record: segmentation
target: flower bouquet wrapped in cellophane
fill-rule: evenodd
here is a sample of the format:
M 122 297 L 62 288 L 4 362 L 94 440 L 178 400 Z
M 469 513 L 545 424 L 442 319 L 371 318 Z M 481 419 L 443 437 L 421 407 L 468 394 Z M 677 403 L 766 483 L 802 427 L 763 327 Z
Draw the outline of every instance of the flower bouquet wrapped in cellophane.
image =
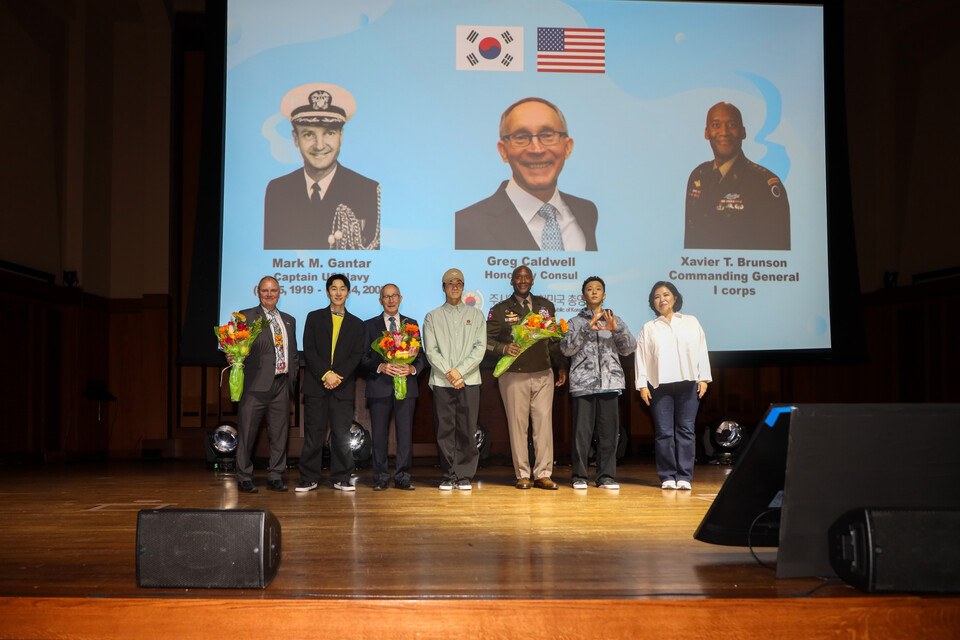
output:
M 243 362 L 250 352 L 251 346 L 263 328 L 269 321 L 262 317 L 257 319 L 251 327 L 246 324 L 246 318 L 242 313 L 235 312 L 231 314 L 231 319 L 227 324 L 214 328 L 219 343 L 224 352 L 233 355 L 233 361 L 230 367 L 229 384 L 231 395 L 231 401 L 238 402 L 242 396 L 244 379 Z
M 513 342 L 521 346 L 521 352 L 516 356 L 503 356 L 496 365 L 494 371 L 494 377 L 498 377 L 508 370 L 520 355 L 540 340 L 552 338 L 562 338 L 568 329 L 567 322 L 563 319 L 558 320 L 554 318 L 541 316 L 539 313 L 531 312 L 525 316 L 521 322 L 511 328 Z
M 393 364 L 410 364 L 416 359 L 421 345 L 419 327 L 413 323 L 403 320 L 399 331 L 393 332 L 386 330 L 382 331 L 382 336 L 373 342 L 371 347 L 384 358 L 386 362 Z M 407 383 L 406 376 L 393 376 L 395 399 L 405 399 L 407 392 Z

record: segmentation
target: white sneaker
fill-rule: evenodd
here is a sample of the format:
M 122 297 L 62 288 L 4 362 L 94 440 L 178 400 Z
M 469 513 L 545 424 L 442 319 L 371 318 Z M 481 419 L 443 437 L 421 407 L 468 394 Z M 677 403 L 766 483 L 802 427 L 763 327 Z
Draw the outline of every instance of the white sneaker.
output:
M 588 487 L 586 480 L 579 479 L 574 481 L 573 482 L 572 487 L 576 490 L 586 490 Z
M 355 491 L 355 487 L 348 482 L 341 483 L 341 482 L 334 483 L 333 488 L 340 491 L 351 492 Z
M 688 481 L 681 480 L 676 482 L 676 488 L 679 490 L 692 490 L 691 483 Z
M 439 490 L 444 491 L 451 491 L 454 487 L 453 481 L 449 480 L 443 480 L 439 485 Z
M 678 488 L 678 483 L 673 480 L 664 480 L 661 485 L 661 489 L 666 490 L 674 490 Z

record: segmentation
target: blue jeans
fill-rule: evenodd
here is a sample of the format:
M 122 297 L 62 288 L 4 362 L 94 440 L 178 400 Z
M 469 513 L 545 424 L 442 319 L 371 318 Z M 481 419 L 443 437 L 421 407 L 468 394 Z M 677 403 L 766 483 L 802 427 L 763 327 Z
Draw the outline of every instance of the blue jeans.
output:
M 692 480 L 696 450 L 694 423 L 699 404 L 697 384 L 694 380 L 662 384 L 657 389 L 651 388 L 651 411 L 655 429 L 655 452 L 657 471 L 661 482 L 668 480 Z

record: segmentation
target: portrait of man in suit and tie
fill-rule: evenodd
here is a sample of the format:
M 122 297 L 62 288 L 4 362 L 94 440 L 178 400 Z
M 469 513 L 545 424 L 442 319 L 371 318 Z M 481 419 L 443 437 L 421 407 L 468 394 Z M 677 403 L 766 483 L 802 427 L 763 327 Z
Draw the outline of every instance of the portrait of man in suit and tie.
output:
M 501 116 L 497 146 L 502 161 L 509 164 L 512 176 L 503 182 L 493 195 L 455 213 L 455 248 L 459 250 L 596 251 L 597 209 L 593 202 L 558 191 L 558 178 L 574 147 L 565 118 L 557 106 L 543 98 L 529 97 L 518 101 L 508 107 Z
M 269 182 L 266 189 L 264 207 L 264 249 L 325 250 L 379 250 L 380 236 L 380 184 L 341 165 L 338 160 L 343 140 L 343 127 L 356 112 L 355 98 L 347 91 L 333 84 L 313 83 L 294 88 L 286 95 L 281 104 L 281 113 L 291 121 L 293 141 L 303 160 L 303 167 Z

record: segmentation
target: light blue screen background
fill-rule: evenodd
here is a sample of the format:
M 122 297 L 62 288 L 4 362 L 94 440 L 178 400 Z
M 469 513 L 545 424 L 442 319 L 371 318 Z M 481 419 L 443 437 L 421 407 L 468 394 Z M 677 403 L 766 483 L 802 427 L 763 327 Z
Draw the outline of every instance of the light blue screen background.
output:
M 510 272 L 511 266 L 489 266 L 489 260 L 575 256 L 575 268 L 534 269 L 536 294 L 557 296 L 559 316 L 575 315 L 582 279 L 598 274 L 607 282 L 607 305 L 623 318 L 635 334 L 653 316 L 645 301 L 653 281 L 673 280 L 685 298 L 684 311 L 699 317 L 712 351 L 830 348 L 828 297 L 822 8 L 818 7 L 578 0 L 355 0 L 350 2 L 230 0 L 228 11 L 221 317 L 258 303 L 251 290 L 261 276 L 317 275 L 312 293 L 293 293 L 288 281 L 279 306 L 299 319 L 300 331 L 308 311 L 328 305 L 322 278 L 340 270 L 356 277 L 347 309 L 364 319 L 380 312 L 376 287 L 390 281 L 401 287 L 404 313 L 419 319 L 444 301 L 440 281 L 443 271 L 455 265 L 465 273 L 467 296 L 485 311 L 511 290 L 508 279 L 486 278 L 486 272 Z M 380 251 L 263 251 L 263 200 L 266 183 L 303 165 L 279 103 L 291 88 L 313 82 L 335 83 L 354 94 L 358 111 L 345 127 L 339 162 L 382 185 Z M 496 150 L 499 116 L 509 104 L 524 96 L 541 96 L 562 109 L 575 145 L 559 179 L 560 190 L 594 201 L 598 208 L 597 252 L 454 251 L 454 212 L 491 195 L 510 172 Z M 707 108 L 721 100 L 740 107 L 747 133 L 742 152 L 781 177 L 791 202 L 791 251 L 683 250 L 684 195 L 691 169 L 713 157 L 703 132 Z M 537 73 L 536 28 L 577 26 L 606 29 L 606 72 L 602 74 Z M 523 72 L 456 71 L 456 25 L 523 27 Z M 714 272 L 799 274 L 799 282 L 717 282 L 680 279 L 674 273 Z M 681 266 L 682 257 L 786 260 L 783 268 L 698 268 Z M 273 260 L 320 259 L 319 268 L 276 269 Z M 371 260 L 370 268 L 329 268 L 330 260 Z M 722 287 L 753 288 L 753 295 L 723 295 Z M 574 280 L 549 280 L 544 271 L 576 274 Z

